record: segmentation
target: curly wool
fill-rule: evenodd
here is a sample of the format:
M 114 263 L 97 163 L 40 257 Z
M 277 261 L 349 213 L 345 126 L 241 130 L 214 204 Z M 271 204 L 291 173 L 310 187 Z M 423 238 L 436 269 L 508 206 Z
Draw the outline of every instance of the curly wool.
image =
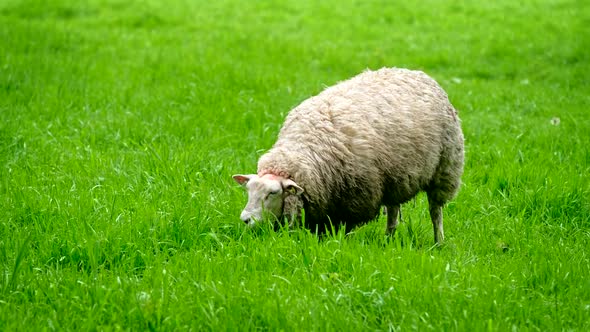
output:
M 273 148 L 261 157 L 258 164 L 258 175 L 273 174 L 292 179 L 305 190 L 301 201 L 306 213 L 306 225 L 322 229 L 331 221 L 336 227 L 342 222 L 348 229 L 371 220 L 378 216 L 381 205 L 397 205 L 408 201 L 421 191 L 426 191 L 431 199 L 442 204 L 453 198 L 457 193 L 463 168 L 463 137 L 457 113 L 449 101 L 447 95 L 433 79 L 419 71 L 391 68 L 385 68 L 375 71 L 367 71 L 327 89 L 316 96 L 306 100 L 289 112 Z

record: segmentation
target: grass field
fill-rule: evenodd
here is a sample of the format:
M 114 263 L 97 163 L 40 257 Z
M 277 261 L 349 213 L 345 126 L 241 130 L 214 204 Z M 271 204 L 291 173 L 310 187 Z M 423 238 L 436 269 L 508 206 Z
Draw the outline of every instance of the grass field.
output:
M 80 1 L 2 0 L 0 8 L 0 330 L 195 330 L 286 330 L 436 330 L 515 331 L 590 330 L 590 3 L 576 0 L 461 2 L 429 1 L 156 1 L 90 0 Z M 339 232 L 321 240 L 306 231 L 247 230 L 238 217 L 247 197 L 231 178 L 231 174 L 254 172 L 258 156 L 270 148 L 289 109 L 328 86 L 365 70 L 385 66 L 422 69 L 438 80 L 460 112 L 466 140 L 466 165 L 461 194 L 445 209 L 446 245 L 436 249 L 424 194 L 402 207 L 404 219 L 394 239 L 384 237 L 385 218 L 357 229 L 350 236 Z

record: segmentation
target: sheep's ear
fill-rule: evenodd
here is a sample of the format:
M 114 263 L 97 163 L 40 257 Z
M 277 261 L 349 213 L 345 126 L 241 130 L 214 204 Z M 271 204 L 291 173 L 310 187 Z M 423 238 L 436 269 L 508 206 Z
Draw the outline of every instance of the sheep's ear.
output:
M 239 184 L 243 186 L 247 184 L 250 179 L 251 179 L 253 175 L 245 175 L 237 174 L 232 176 L 232 178 Z
M 283 181 L 283 185 L 284 191 L 294 195 L 300 195 L 304 192 L 303 188 L 302 188 L 293 181 L 293 180 L 288 179 Z

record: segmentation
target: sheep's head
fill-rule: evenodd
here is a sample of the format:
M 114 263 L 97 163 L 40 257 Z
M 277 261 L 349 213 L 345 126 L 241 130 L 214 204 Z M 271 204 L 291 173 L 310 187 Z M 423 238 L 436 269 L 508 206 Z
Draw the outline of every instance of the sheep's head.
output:
M 244 222 L 250 226 L 254 226 L 258 222 L 268 218 L 279 219 L 284 216 L 291 217 L 292 212 L 283 211 L 286 207 L 285 201 L 291 201 L 293 196 L 299 196 L 303 193 L 303 189 L 294 182 L 293 180 L 270 174 L 260 176 L 253 174 L 248 175 L 234 175 L 233 179 L 247 190 L 248 194 L 248 201 L 246 206 L 242 212 L 240 217 Z

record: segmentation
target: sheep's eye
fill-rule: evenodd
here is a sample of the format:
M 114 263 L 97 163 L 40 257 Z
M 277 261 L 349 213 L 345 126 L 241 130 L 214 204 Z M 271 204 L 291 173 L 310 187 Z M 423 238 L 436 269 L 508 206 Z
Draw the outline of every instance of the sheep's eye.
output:
M 275 195 L 279 193 L 279 192 L 277 189 L 276 191 L 272 191 L 268 194 L 271 195 Z

